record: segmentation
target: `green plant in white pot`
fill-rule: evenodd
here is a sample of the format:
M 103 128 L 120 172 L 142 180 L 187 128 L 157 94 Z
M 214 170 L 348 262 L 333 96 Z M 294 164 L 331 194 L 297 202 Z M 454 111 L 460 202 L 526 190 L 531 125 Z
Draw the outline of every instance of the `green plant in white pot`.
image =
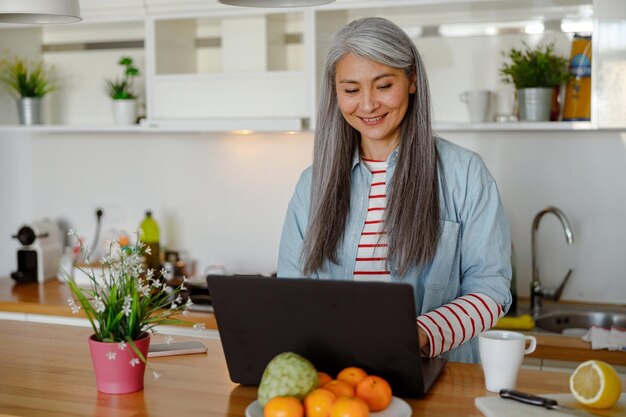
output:
M 125 68 L 122 77 L 107 80 L 107 91 L 109 96 L 113 99 L 114 107 L 114 115 L 116 123 L 120 125 L 128 125 L 136 123 L 137 113 L 137 96 L 134 90 L 134 79 L 140 75 L 140 70 L 134 66 L 132 57 L 124 56 L 117 63 Z
M 568 69 L 568 60 L 564 57 L 559 56 L 554 53 L 554 42 L 544 46 L 539 45 L 534 49 L 524 42 L 524 49 L 513 48 L 504 54 L 511 62 L 505 62 L 499 70 L 503 81 L 514 85 L 517 91 L 520 119 L 524 121 L 549 121 L 553 91 L 569 80 L 570 76 Z
M 9 92 L 17 99 L 20 124 L 28 125 L 43 124 L 43 119 L 42 106 L 41 102 L 43 97 L 56 89 L 52 67 L 46 66 L 43 61 L 30 61 L 24 58 L 15 55 L 12 57 L 4 57 L 0 62 L 0 81 Z

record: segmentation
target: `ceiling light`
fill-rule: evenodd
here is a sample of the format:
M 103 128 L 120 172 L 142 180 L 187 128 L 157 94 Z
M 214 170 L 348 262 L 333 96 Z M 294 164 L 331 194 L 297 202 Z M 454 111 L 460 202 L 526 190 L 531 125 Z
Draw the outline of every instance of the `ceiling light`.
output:
M 567 33 L 571 32 L 588 33 L 593 33 L 593 23 L 592 19 L 572 19 L 564 18 L 561 23 L 561 30 Z
M 528 34 L 540 34 L 544 33 L 545 27 L 543 23 L 541 22 L 532 22 L 524 26 L 524 32 Z
M 335 0 L 219 0 L 220 3 L 233 6 L 254 7 L 301 7 L 314 6 L 326 4 L 333 2 Z
M 79 2 L 78 0 L 0 0 L 0 22 L 12 23 L 31 24 L 71 23 L 81 21 Z

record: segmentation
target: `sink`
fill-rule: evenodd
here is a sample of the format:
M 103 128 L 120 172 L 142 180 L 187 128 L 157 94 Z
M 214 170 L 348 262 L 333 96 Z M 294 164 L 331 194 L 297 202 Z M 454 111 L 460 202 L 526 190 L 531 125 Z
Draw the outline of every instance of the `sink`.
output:
M 582 311 L 556 311 L 543 314 L 535 320 L 536 327 L 549 332 L 570 334 L 575 333 L 585 332 L 592 326 L 599 326 L 608 328 L 613 325 L 622 327 L 626 327 L 626 314 L 614 312 Z

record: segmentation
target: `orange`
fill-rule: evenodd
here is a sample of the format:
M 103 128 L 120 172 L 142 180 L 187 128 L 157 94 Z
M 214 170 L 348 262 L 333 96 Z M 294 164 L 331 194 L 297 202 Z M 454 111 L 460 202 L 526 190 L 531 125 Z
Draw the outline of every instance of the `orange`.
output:
M 334 402 L 335 402 L 336 396 L 332 392 L 322 388 L 318 388 L 308 393 L 304 400 L 304 409 L 306 417 L 327 417 Z
M 324 385 L 327 381 L 328 382 L 332 380 L 332 377 L 328 374 L 324 372 L 318 372 L 319 384 L 320 387 Z
M 366 402 L 370 411 L 380 411 L 386 408 L 392 400 L 392 390 L 388 382 L 384 379 L 380 377 L 370 375 L 357 385 L 356 390 L 356 396 Z
M 369 410 L 367 404 L 362 400 L 356 397 L 344 396 L 337 399 L 331 408 L 330 413 L 330 417 L 369 417 Z
M 368 375 L 363 369 L 356 367 L 348 367 L 339 372 L 336 379 L 344 381 L 350 384 L 351 386 L 355 387 Z
M 337 397 L 348 396 L 354 396 L 354 389 L 351 385 L 344 381 L 336 380 L 331 380 L 322 386 L 322 388 L 326 389 L 334 393 Z
M 284 397 L 274 397 L 267 402 L 264 408 L 264 417 L 303 417 L 304 413 L 303 405 L 297 397 L 286 396 Z

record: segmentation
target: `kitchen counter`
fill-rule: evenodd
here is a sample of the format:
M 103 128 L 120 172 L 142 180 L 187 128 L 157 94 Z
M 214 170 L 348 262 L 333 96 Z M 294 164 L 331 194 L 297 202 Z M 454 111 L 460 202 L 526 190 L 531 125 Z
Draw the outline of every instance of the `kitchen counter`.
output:
M 97 392 L 95 378 L 88 349 L 87 339 L 91 332 L 89 328 L 6 320 L 0 320 L 0 332 L 2 339 L 0 346 L 0 413 L 13 416 L 134 416 L 168 417 L 175 416 L 243 416 L 247 406 L 256 399 L 256 387 L 238 385 L 230 381 L 221 344 L 218 338 L 198 338 L 209 348 L 206 354 L 152 358 L 148 361 L 152 369 L 161 375 L 155 381 L 150 370 L 146 370 L 144 390 L 122 395 L 110 395 Z M 449 363 L 427 396 L 419 400 L 407 399 L 416 416 L 428 416 L 449 417 L 482 415 L 474 406 L 474 399 L 481 396 L 494 395 L 485 390 L 481 368 L 477 365 Z M 563 373 L 521 369 L 517 389 L 537 393 L 568 393 L 568 375 Z
M 57 280 L 51 280 L 41 285 L 35 283 L 17 284 L 10 278 L 3 276 L 0 280 L 0 312 L 6 312 L 47 315 L 68 317 L 77 317 L 71 313 L 66 300 L 71 296 L 71 292 L 66 285 Z M 530 331 L 525 333 L 533 334 L 537 339 L 537 350 L 529 357 L 565 361 L 580 362 L 590 359 L 599 359 L 615 365 L 626 366 L 626 353 L 622 352 L 603 350 L 592 351 L 590 344 L 577 337 L 570 337 L 551 333 Z M 196 323 L 205 323 L 206 329 L 217 329 L 215 317 L 212 313 L 192 312 L 188 316 L 179 318 Z
M 14 280 L 9 277 L 0 277 L 0 312 L 5 312 L 44 315 L 64 317 L 86 317 L 81 312 L 73 315 L 67 302 L 68 298 L 73 297 L 72 293 L 68 286 L 56 279 L 49 280 L 42 284 L 34 283 L 27 283 L 17 284 Z M 191 312 L 186 316 L 174 316 L 180 319 L 195 323 L 204 323 L 206 329 L 217 329 L 215 318 L 213 314 L 198 312 Z

